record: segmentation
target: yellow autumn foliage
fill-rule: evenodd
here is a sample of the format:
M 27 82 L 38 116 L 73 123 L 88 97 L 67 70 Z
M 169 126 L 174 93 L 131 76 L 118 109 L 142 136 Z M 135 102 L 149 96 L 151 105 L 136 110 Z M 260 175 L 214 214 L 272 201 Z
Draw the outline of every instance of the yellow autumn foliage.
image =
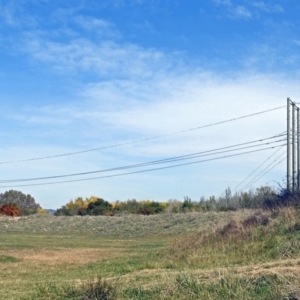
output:
M 160 206 L 163 210 L 167 208 L 168 204 L 165 202 L 160 202 L 159 204 Z
M 167 207 L 168 204 L 164 202 L 156 202 L 152 200 L 143 200 L 139 202 L 141 206 L 150 206 L 154 203 L 159 203 L 159 207 L 163 210 Z
M 37 214 L 49 214 L 49 211 L 45 210 L 47 209 L 38 208 L 37 210 Z
M 120 207 L 122 207 L 123 203 L 121 202 L 116 202 L 112 203 L 112 208 L 114 209 Z
M 89 204 L 89 203 L 97 201 L 98 197 L 92 196 L 90 198 L 86 198 L 85 200 L 81 197 L 79 197 L 74 200 L 70 200 L 65 206 L 68 210 L 70 210 L 82 208 L 87 208 Z

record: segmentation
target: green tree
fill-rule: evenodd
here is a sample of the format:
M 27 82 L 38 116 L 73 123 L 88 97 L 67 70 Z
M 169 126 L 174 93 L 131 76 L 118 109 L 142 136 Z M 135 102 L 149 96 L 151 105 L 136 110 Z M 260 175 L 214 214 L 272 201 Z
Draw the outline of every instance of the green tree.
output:
M 96 201 L 89 203 L 87 208 L 86 213 L 89 215 L 96 215 L 94 216 L 103 215 L 113 215 L 113 205 L 101 198 L 98 198 Z

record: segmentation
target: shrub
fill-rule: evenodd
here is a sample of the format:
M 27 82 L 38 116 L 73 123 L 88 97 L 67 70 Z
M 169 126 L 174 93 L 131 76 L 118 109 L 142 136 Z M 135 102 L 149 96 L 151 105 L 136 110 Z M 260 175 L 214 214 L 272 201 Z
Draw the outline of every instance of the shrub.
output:
M 243 221 L 242 222 L 243 227 L 246 228 L 262 225 L 266 226 L 269 222 L 269 218 L 267 216 L 260 213 L 257 213 L 247 218 Z
M 16 217 L 14 216 L 19 216 L 20 214 L 19 207 L 15 204 L 7 204 L 3 205 L 0 209 L 0 214 L 3 214 L 9 216 Z
M 167 206 L 168 206 L 167 203 L 160 202 L 156 202 L 151 200 L 145 200 L 138 202 L 137 200 L 133 199 L 132 200 L 128 200 L 125 202 L 120 202 L 118 201 L 112 204 L 114 213 L 120 214 L 121 213 L 141 214 L 146 215 L 150 215 L 160 213 L 166 210 Z
M 161 213 L 163 210 L 164 209 L 162 205 L 161 206 L 159 202 L 149 201 L 151 200 L 144 200 L 146 201 L 142 201 L 139 203 L 140 205 L 139 209 L 136 212 L 137 214 L 150 215 L 157 213 Z
M 40 286 L 37 288 L 37 292 L 34 299 L 66 299 L 86 300 L 90 299 L 97 300 L 97 299 L 104 300 L 112 300 L 116 299 L 116 291 L 115 287 L 110 284 L 106 281 L 99 277 L 96 280 L 90 279 L 82 283 L 77 285 L 73 284 L 67 284 L 61 287 L 54 285 L 44 286 Z
M 86 211 L 88 215 L 108 215 L 112 216 L 113 214 L 113 205 L 101 198 L 99 198 L 94 202 L 89 203 L 89 204 Z
M 37 213 L 38 209 L 41 208 L 39 204 L 36 203 L 34 198 L 31 195 L 27 194 L 28 195 L 21 193 L 23 192 L 12 190 L 8 191 L 7 190 L 4 194 L 0 193 L 0 205 L 3 204 L 8 204 L 13 203 L 17 205 L 19 209 L 19 214 L 22 215 L 28 215 Z
M 50 214 L 50 212 L 48 210 L 40 208 L 37 209 L 37 214 Z
M 182 203 L 182 207 L 183 211 L 192 211 L 194 207 L 194 203 L 192 202 L 191 198 L 190 198 L 186 196 L 185 198 L 184 196 L 184 202 Z
M 182 202 L 178 201 L 180 200 L 174 199 L 170 199 L 167 204 L 167 206 L 165 210 L 168 213 L 181 213 L 182 211 Z
M 64 215 L 68 216 L 81 215 L 86 215 L 87 213 L 87 209 L 89 204 L 93 202 L 97 201 L 98 198 L 94 196 L 84 199 L 81 197 L 76 198 L 75 200 L 70 200 L 67 204 L 63 206 L 55 212 L 55 215 L 58 216 Z
M 235 221 L 231 221 L 222 228 L 217 230 L 216 232 L 221 235 L 223 236 L 234 235 L 239 234 L 241 231 L 238 225 Z

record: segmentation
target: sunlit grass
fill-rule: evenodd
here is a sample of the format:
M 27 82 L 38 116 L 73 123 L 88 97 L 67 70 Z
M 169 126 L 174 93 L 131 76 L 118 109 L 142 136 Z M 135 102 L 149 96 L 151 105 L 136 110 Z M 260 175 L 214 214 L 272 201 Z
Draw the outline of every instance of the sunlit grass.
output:
M 90 292 L 81 288 L 85 282 L 94 283 L 101 277 L 116 299 L 282 299 L 300 296 L 298 288 L 300 281 L 300 219 L 298 210 L 291 208 L 285 208 L 280 210 L 271 212 L 244 211 L 232 212 L 148 216 L 121 216 L 117 221 L 112 217 L 68 217 L 36 216 L 15 220 L 1 217 L 0 225 L 8 231 L 0 233 L 0 275 L 1 299 L 72 299 L 61 295 L 80 295 Z M 99 282 L 96 286 L 90 285 L 91 289 L 102 286 Z M 28 231 L 31 225 L 35 233 Z M 96 227 L 98 231 L 89 230 Z M 42 231 L 45 226 L 48 232 Z M 60 229 L 56 228 L 59 223 Z

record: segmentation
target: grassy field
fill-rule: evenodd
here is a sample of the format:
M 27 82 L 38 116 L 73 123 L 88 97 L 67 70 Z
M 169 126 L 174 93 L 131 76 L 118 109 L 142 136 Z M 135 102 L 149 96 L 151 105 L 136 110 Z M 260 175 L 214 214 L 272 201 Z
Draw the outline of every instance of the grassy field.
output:
M 151 216 L 129 215 L 109 217 L 57 217 L 49 215 L 40 215 L 17 218 L 0 217 L 0 299 L 86 299 L 68 295 L 65 290 L 79 289 L 101 277 L 101 281 L 114 291 L 110 296 L 102 299 L 292 299 L 300 299 L 300 217 L 298 209 L 284 208 L 274 212 L 260 212 L 247 210 L 235 212 L 220 212 L 177 214 L 164 214 Z

